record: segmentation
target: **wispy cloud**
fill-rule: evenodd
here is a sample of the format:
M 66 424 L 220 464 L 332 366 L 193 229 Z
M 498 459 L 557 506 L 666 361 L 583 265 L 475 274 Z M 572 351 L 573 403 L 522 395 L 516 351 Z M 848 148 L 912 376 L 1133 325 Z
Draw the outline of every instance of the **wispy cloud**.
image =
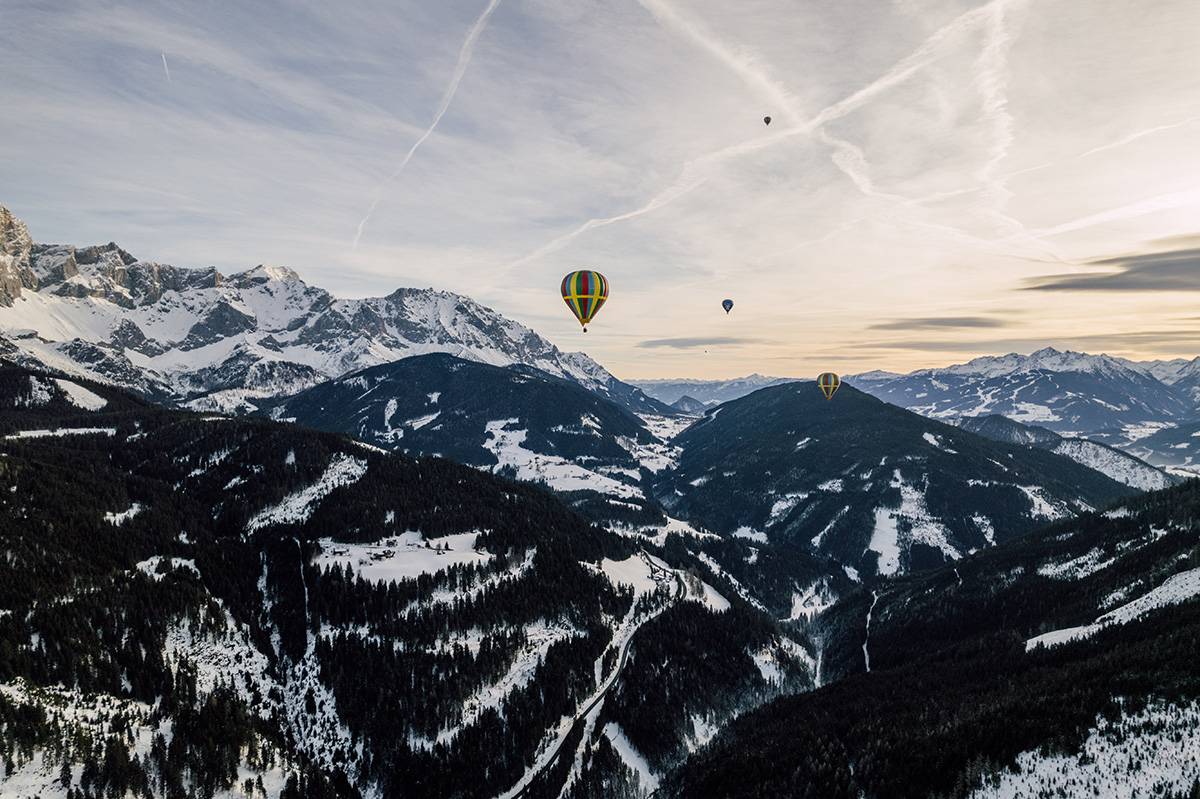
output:
M 449 108 L 470 63 L 477 40 L 486 26 L 489 19 L 500 3 L 500 0 L 489 0 L 488 4 L 470 29 L 460 49 L 456 64 L 449 83 L 429 126 L 413 143 L 387 179 L 377 187 L 372 202 L 363 218 L 358 223 L 351 247 L 357 247 L 367 224 L 381 202 L 385 189 L 398 178 L 422 144 L 430 137 Z
M 901 319 L 870 325 L 869 329 L 878 330 L 901 331 L 937 329 L 999 328 L 1009 326 L 1006 321 L 992 317 L 968 316 L 951 316 L 949 317 L 932 317 Z
M 914 51 L 896 63 L 882 75 L 839 101 L 825 107 L 808 120 L 777 132 L 716 150 L 687 162 L 677 180 L 638 208 L 617 215 L 593 218 L 515 261 L 510 265 L 517 266 L 557 251 L 588 231 L 643 216 L 672 203 L 703 185 L 711 174 L 727 163 L 797 137 L 810 135 L 821 127 L 844 117 L 863 107 L 885 92 L 903 83 L 942 55 L 943 48 L 958 37 L 977 28 L 987 20 L 994 7 L 1005 4 L 1009 0 L 994 0 L 984 6 L 966 12 L 940 28 L 931 35 Z
M 1102 273 L 1091 272 L 1051 275 L 1032 279 L 1026 289 L 1038 291 L 1105 291 L 1128 292 L 1163 291 L 1200 291 L 1200 247 L 1141 253 L 1103 258 L 1089 261 L 1087 266 L 1100 267 L 1110 270 Z
M 166 78 L 168 82 L 171 82 L 171 77 L 167 61 L 165 56 L 165 52 L 160 52 L 163 67 Z
M 675 338 L 656 339 L 641 341 L 635 346 L 645 349 L 661 348 L 684 349 L 691 349 L 712 346 L 756 344 L 764 343 L 763 339 L 750 337 L 679 337 Z

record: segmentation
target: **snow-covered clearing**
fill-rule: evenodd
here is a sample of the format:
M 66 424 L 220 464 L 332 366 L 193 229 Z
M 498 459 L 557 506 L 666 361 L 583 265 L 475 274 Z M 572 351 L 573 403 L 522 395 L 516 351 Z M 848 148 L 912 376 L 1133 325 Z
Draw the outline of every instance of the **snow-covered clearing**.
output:
M 1078 580 L 1089 576 L 1109 566 L 1116 561 L 1116 556 L 1108 557 L 1101 549 L 1094 549 L 1075 558 L 1059 563 L 1044 564 L 1038 568 L 1038 574 L 1057 580 Z
M 334 455 L 322 476 L 314 484 L 283 498 L 277 505 L 266 508 L 254 516 L 247 524 L 247 531 L 252 532 L 270 525 L 278 524 L 301 523 L 307 520 L 316 505 L 337 488 L 354 483 L 364 475 L 367 469 L 367 460 L 341 454 Z
M 950 448 L 943 444 L 939 436 L 937 436 L 929 432 L 924 432 L 923 435 L 924 440 L 936 448 L 950 454 L 957 454 L 957 451 Z
M 761 611 L 767 610 L 733 575 L 727 573 L 718 562 L 705 552 L 699 552 L 696 557 L 718 575 L 722 577 L 731 584 L 737 594 L 744 600 L 748 602 Z M 712 588 L 705 582 L 706 592 L 705 602 L 714 609 L 719 609 L 710 604 L 712 598 L 707 597 L 707 590 Z M 719 603 L 723 603 L 728 608 L 728 602 L 713 590 L 712 593 L 719 597 Z
M 118 526 L 138 515 L 144 508 L 140 503 L 134 502 L 128 509 L 122 512 L 106 512 L 104 515 L 104 520 L 109 523 Z
M 1128 454 L 1102 446 L 1086 439 L 1064 439 L 1054 447 L 1053 452 L 1070 458 L 1083 465 L 1100 472 L 1115 480 L 1131 487 L 1146 491 L 1164 489 L 1173 483 L 1164 472 L 1136 459 Z
M 91 391 L 69 380 L 55 378 L 54 381 L 60 389 L 68 402 L 84 410 L 95 411 L 103 409 L 108 403 L 108 401 Z
M 509 430 L 508 426 L 518 424 L 517 418 L 488 422 L 485 427 L 489 437 L 482 446 L 494 454 L 498 462 L 493 470 L 513 469 L 518 479 L 544 483 L 552 489 L 564 491 L 590 490 L 627 499 L 642 499 L 644 494 L 637 488 L 585 468 L 570 460 L 557 456 L 542 454 L 526 449 L 523 444 L 528 434 L 528 430 Z
M 49 437 L 58 437 L 76 435 L 98 435 L 115 436 L 116 428 L 106 427 L 108 428 L 73 428 L 41 429 L 20 431 L 5 436 L 6 439 L 19 439 Z
M 1045 489 L 1039 486 L 1019 486 L 1015 486 L 1025 494 L 1031 503 L 1031 516 L 1054 521 L 1072 515 L 1069 511 L 1062 508 L 1060 504 L 1054 503 L 1045 497 Z
M 1005 771 L 993 776 L 971 794 L 971 799 L 1039 799 L 1046 796 L 1101 797 L 1108 799 L 1147 799 L 1169 795 L 1184 795 L 1200 777 L 1200 735 L 1195 734 L 1200 727 L 1200 703 L 1176 705 L 1157 701 L 1140 712 L 1124 715 L 1113 723 L 1099 715 L 1078 755 L 1047 754 L 1039 750 L 1027 751 L 1017 756 L 1016 771 Z
M 768 524 L 775 523 L 789 513 L 802 501 L 808 497 L 808 492 L 795 492 L 786 494 L 775 501 L 770 510 Z
M 793 591 L 792 606 L 788 619 L 795 620 L 803 618 L 811 620 L 835 604 L 838 598 L 829 588 L 827 579 L 822 579 L 815 582 L 801 592 Z
M 175 558 L 165 558 L 157 555 L 142 561 L 135 565 L 136 570 L 150 577 L 156 581 L 160 580 L 171 571 L 183 569 L 190 571 L 199 578 L 200 574 L 193 559 Z M 166 564 L 165 571 L 162 565 Z
M 455 565 L 484 565 L 493 559 L 492 555 L 476 549 L 477 532 L 455 534 L 427 540 L 420 533 L 409 532 L 370 543 L 343 543 L 330 538 L 320 539 L 321 551 L 315 562 L 323 570 L 338 564 L 349 569 L 367 582 L 382 583 L 416 578 L 423 574 L 433 574 Z
M 751 528 L 747 526 L 741 526 L 731 534 L 733 537 L 745 539 L 753 541 L 757 543 L 768 543 L 768 538 L 766 533 Z
M 1200 568 L 1175 574 L 1161 585 L 1135 600 L 1102 615 L 1093 624 L 1053 631 L 1028 640 L 1026 644 L 1026 652 L 1031 651 L 1041 646 L 1050 647 L 1069 642 L 1088 638 L 1107 626 L 1123 625 L 1137 620 L 1152 611 L 1189 601 L 1200 595 Z
M 659 587 L 659 583 L 655 578 L 657 572 L 653 569 L 645 558 L 640 555 L 635 555 L 621 561 L 604 558 L 601 562 L 600 569 L 603 573 L 614 586 L 624 586 L 632 588 L 636 596 L 651 593 Z
M 973 521 L 982 533 L 989 546 L 995 546 L 995 531 L 993 523 L 985 516 L 977 514 L 971 517 Z
M 608 739 L 613 748 L 620 756 L 626 765 L 638 775 L 638 779 L 642 788 L 651 793 L 657 790 L 659 785 L 659 777 L 653 772 L 644 756 L 639 753 L 616 722 L 610 722 L 603 728 L 603 733 Z

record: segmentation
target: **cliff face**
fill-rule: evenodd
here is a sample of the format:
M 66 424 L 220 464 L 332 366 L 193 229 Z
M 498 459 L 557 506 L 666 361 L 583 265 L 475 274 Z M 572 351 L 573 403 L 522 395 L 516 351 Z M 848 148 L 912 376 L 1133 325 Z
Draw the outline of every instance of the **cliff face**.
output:
M 14 300 L 19 297 L 23 288 L 35 289 L 38 283 L 30 265 L 32 242 L 27 228 L 23 222 L 13 216 L 7 208 L 0 206 L 0 305 L 11 306 Z

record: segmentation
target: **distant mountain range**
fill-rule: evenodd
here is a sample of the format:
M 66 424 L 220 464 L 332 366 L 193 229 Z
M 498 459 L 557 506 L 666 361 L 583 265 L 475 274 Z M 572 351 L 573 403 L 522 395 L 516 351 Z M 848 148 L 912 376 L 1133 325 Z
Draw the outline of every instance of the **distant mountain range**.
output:
M 1083 437 L 1120 447 L 1158 466 L 1186 465 L 1170 447 L 1179 443 L 1168 438 L 1147 442 L 1151 433 L 1200 420 L 1200 358 L 1190 360 L 1136 362 L 1104 355 L 1092 355 L 1045 348 L 1028 355 L 1015 354 L 977 358 L 965 364 L 901 374 L 873 372 L 847 377 L 848 382 L 880 399 L 930 417 L 948 421 L 998 415 L 1026 424 L 1033 424 L 1067 437 Z
M 35 244 L 23 223 L 0 206 L 0 354 L 23 364 L 47 367 L 125 387 L 152 398 L 204 410 L 248 410 L 255 400 L 281 397 L 353 371 L 415 355 L 439 352 L 494 365 L 525 364 L 574 382 L 635 411 L 672 414 L 673 410 L 617 379 L 583 353 L 564 353 L 532 330 L 468 298 L 437 290 L 401 288 L 385 297 L 345 300 L 304 282 L 292 269 L 262 265 L 228 277 L 211 268 L 189 269 L 141 260 L 114 244 L 88 247 Z
M 726 380 L 672 379 L 637 380 L 631 382 L 651 397 L 684 410 L 689 407 L 696 411 L 698 405 L 709 406 L 739 398 L 762 388 L 795 381 L 795 378 L 769 377 L 757 374 Z M 684 406 L 677 405 L 682 401 L 686 401 Z

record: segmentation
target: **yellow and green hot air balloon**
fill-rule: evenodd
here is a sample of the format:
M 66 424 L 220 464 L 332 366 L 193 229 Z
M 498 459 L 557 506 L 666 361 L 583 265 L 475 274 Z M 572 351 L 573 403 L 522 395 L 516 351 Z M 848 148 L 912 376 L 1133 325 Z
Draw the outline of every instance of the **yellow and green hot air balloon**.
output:
M 833 396 L 839 388 L 841 382 L 838 374 L 827 372 L 819 375 L 817 379 L 818 386 L 827 400 L 831 400 Z
M 564 277 L 561 287 L 562 298 L 583 327 L 583 332 L 587 332 L 587 326 L 608 298 L 609 286 L 607 279 L 597 271 L 587 270 L 579 270 L 570 273 Z

